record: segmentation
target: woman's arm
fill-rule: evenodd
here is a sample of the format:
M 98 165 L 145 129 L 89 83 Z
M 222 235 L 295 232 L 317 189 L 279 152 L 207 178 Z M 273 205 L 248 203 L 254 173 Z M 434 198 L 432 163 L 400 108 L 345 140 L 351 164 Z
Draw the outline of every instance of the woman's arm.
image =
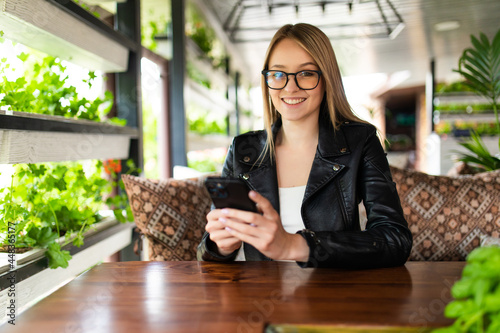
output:
M 404 217 L 395 183 L 393 182 L 385 153 L 376 134 L 375 129 L 368 135 L 363 147 L 362 158 L 360 162 L 357 183 L 357 189 L 366 209 L 368 220 L 365 231 L 341 231 L 337 232 L 319 231 L 315 232 L 307 231 L 299 232 L 306 240 L 310 249 L 310 255 L 308 261 L 299 264 L 304 267 L 358 267 L 362 268 L 395 266 L 404 264 L 409 256 L 412 245 L 412 236 Z

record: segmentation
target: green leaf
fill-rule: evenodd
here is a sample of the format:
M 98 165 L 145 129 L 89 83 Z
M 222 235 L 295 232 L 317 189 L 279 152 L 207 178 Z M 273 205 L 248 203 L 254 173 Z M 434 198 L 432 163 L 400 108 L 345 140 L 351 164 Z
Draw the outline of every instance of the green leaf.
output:
M 459 328 L 452 326 L 449 327 L 439 328 L 432 331 L 432 333 L 460 333 L 462 332 Z
M 486 295 L 484 298 L 485 309 L 490 312 L 498 312 L 500 315 L 500 295 L 490 294 L 492 295 Z
M 492 258 L 496 258 L 500 257 L 500 247 L 494 246 L 489 246 L 487 247 L 481 247 L 477 248 L 470 252 L 466 259 L 468 263 L 479 262 L 485 262 Z
M 36 241 L 37 246 L 44 248 L 46 247 L 56 239 L 58 238 L 58 234 L 52 231 L 53 230 L 49 227 L 46 227 L 42 228 L 31 228 L 28 233 L 27 235 L 31 238 Z
M 84 238 L 82 233 L 77 233 L 73 241 L 73 245 L 79 247 L 83 245 L 84 243 Z
M 480 278 L 478 279 L 477 279 L 474 285 L 474 300 L 476 304 L 479 308 L 483 306 L 484 299 L 485 297 L 489 292 L 493 282 L 488 278 Z
M 120 223 L 124 223 L 127 222 L 126 218 L 123 214 L 123 213 L 122 209 L 114 209 L 113 212 L 115 217 Z
M 54 269 L 59 268 L 57 267 L 67 268 L 69 263 L 69 260 L 72 258 L 69 252 L 70 251 L 62 250 L 59 243 L 51 243 L 48 248 L 46 252 L 46 257 L 48 258 L 49 264 L 49 268 Z
M 27 58 L 28 60 L 29 54 L 27 53 L 23 53 L 25 52 L 22 53 L 17 56 L 19 60 L 20 59 L 22 62 L 26 62 Z
M 474 131 L 471 134 L 470 140 L 465 142 L 461 142 L 460 145 L 472 152 L 474 155 L 465 154 L 461 152 L 456 152 L 462 156 L 458 160 L 474 165 L 475 163 L 478 167 L 488 171 L 495 170 L 500 168 L 500 159 L 492 155 L 486 147 L 480 136 Z
M 445 307 L 445 311 L 444 313 L 447 318 L 456 318 L 464 316 L 464 315 L 472 313 L 476 311 L 476 307 L 475 303 L 471 300 L 455 300 L 451 302 Z
M 467 279 L 462 279 L 456 282 L 452 287 L 451 292 L 454 298 L 459 299 L 466 298 L 474 294 L 475 279 L 469 278 Z

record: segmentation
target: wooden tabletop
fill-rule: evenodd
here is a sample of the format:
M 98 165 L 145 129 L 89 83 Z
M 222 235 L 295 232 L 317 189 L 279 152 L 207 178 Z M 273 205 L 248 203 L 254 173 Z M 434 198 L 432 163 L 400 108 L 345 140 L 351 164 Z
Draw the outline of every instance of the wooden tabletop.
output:
M 15 326 L 4 324 L 0 331 L 13 332 L 107 332 L 263 332 L 265 324 L 310 324 L 319 325 L 433 327 L 448 325 L 452 322 L 442 316 L 444 307 L 451 299 L 449 289 L 454 282 L 460 278 L 464 262 L 410 262 L 401 267 L 365 270 L 319 269 L 302 269 L 292 262 L 250 262 L 216 263 L 194 262 L 131 262 L 105 263 L 95 267 L 17 316 Z

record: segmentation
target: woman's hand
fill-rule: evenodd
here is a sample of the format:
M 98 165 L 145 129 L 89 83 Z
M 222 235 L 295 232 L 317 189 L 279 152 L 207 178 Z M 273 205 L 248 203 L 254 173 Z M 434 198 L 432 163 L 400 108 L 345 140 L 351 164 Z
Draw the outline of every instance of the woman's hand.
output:
M 232 253 L 241 247 L 241 240 L 233 236 L 230 232 L 226 230 L 226 225 L 219 221 L 223 216 L 221 209 L 216 209 L 211 211 L 207 215 L 207 223 L 205 229 L 210 235 L 210 239 L 217 245 L 218 251 L 221 255 L 226 256 Z
M 225 230 L 232 236 L 251 245 L 268 257 L 275 260 L 284 260 L 307 261 L 309 256 L 309 249 L 304 238 L 297 234 L 290 234 L 285 231 L 282 225 L 279 215 L 268 200 L 253 190 L 249 194 L 250 199 L 256 203 L 259 210 L 262 214 L 228 208 L 220 210 L 220 215 L 217 215 L 219 222 L 225 226 Z

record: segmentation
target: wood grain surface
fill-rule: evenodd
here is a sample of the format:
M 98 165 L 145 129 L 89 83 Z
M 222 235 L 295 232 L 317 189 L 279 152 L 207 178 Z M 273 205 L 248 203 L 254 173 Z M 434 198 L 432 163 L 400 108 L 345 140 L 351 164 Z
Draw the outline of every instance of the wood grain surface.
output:
M 451 300 L 449 289 L 454 282 L 460 278 L 464 262 L 410 262 L 401 267 L 365 270 L 321 269 L 302 269 L 292 262 L 243 262 L 221 263 L 199 262 L 120 262 L 116 263 L 105 263 L 95 267 L 17 316 L 15 326 L 5 324 L 0 327 L 1 332 L 217 332 L 263 332 L 266 324 L 285 324 L 374 327 L 416 327 L 427 328 L 448 325 L 452 321 L 443 317 L 444 306 Z

